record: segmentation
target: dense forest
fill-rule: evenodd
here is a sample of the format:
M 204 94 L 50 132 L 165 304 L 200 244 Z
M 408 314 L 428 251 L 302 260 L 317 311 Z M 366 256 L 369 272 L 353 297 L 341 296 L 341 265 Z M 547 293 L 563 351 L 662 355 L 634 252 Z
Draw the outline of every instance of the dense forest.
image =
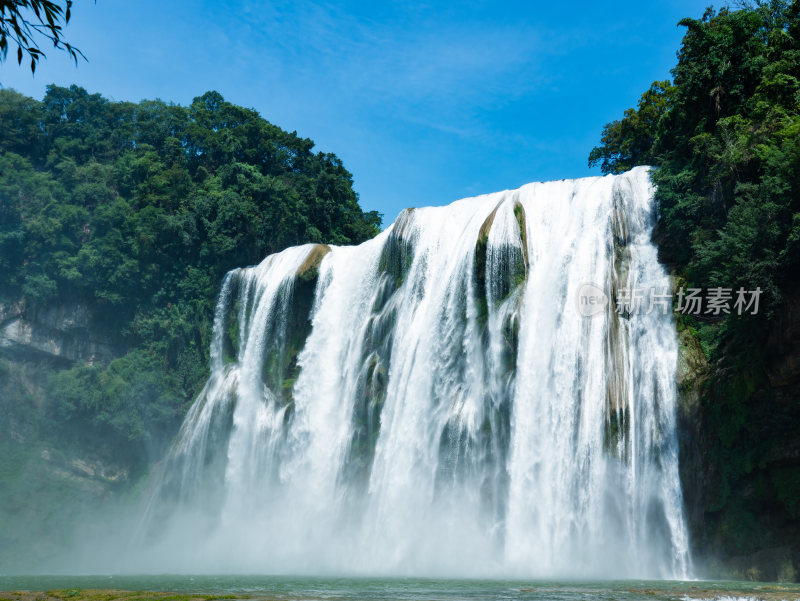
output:
M 661 258 L 672 270 L 680 284 L 688 287 L 763 290 L 758 315 L 678 315 L 683 347 L 697 346 L 703 355 L 692 359 L 698 407 L 687 409 L 696 438 L 683 446 L 682 464 L 688 468 L 684 484 L 698 547 L 729 559 L 769 550 L 788 558 L 788 564 L 800 565 L 800 327 L 800 23 L 800 3 L 775 0 L 732 10 L 707 10 L 701 19 L 684 19 L 679 24 L 687 28 L 670 81 L 656 81 L 621 119 L 605 125 L 600 145 L 591 151 L 588 162 L 614 174 L 638 165 L 653 165 L 660 214 L 656 235 Z M 785 558 L 763 558 L 762 564 L 775 564 Z
M 112 344 L 113 361 L 91 361 L 43 374 L 45 396 L 58 402 L 41 403 L 40 419 L 49 436 L 79 433 L 82 440 L 102 441 L 126 462 L 142 463 L 169 440 L 194 396 L 207 376 L 209 339 L 216 294 L 224 273 L 233 268 L 259 262 L 268 254 L 302 242 L 361 243 L 379 232 L 380 214 L 361 211 L 350 174 L 334 154 L 312 152 L 313 142 L 269 123 L 255 111 L 227 103 L 218 92 L 208 92 L 186 107 L 159 101 L 113 102 L 78 87 L 49 86 L 41 102 L 4 88 L 0 96 L 0 303 L 22 302 L 28 312 L 70 301 L 90 308 L 92 334 Z M 3 412 L 30 412 L 29 404 L 16 402 L 6 390 Z M 6 365 L 3 380 L 12 377 Z

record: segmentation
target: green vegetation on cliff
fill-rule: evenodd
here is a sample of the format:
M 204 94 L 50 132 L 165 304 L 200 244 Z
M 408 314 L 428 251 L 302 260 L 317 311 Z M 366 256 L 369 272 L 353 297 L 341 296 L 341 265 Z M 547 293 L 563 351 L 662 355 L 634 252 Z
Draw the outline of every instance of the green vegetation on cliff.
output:
M 763 290 L 759 315 L 679 316 L 682 342 L 688 334 L 696 339 L 713 369 L 700 376 L 700 399 L 692 419 L 700 420 L 699 437 L 683 447 L 683 459 L 703 474 L 702 491 L 684 483 L 690 501 L 700 495 L 692 520 L 696 543 L 728 558 L 745 557 L 771 549 L 784 559 L 742 560 L 740 574 L 755 577 L 795 577 L 791 564 L 800 565 L 800 388 L 800 317 L 798 313 L 800 262 L 800 3 L 775 0 L 730 10 L 707 10 L 701 19 L 684 19 L 679 24 L 687 28 L 671 81 L 657 81 L 621 119 L 605 125 L 600 146 L 592 150 L 588 160 L 607 173 L 621 172 L 637 165 L 653 165 L 660 214 L 656 236 L 662 258 L 688 287 Z M 759 573 L 760 567 L 777 562 L 788 568 L 773 567 Z
M 41 102 L 2 88 L 0 96 L 0 302 L 24 301 L 27 312 L 69 301 L 87 306 L 92 314 L 91 331 L 114 347 L 116 358 L 108 364 L 101 361 L 57 371 L 42 379 L 45 396 L 57 402 L 44 403 L 45 418 L 66 433 L 75 432 L 105 441 L 132 457 L 144 458 L 147 447 L 168 440 L 206 376 L 210 330 L 217 291 L 223 274 L 232 268 L 255 263 L 287 246 L 308 242 L 346 244 L 362 242 L 379 232 L 380 215 L 360 209 L 350 174 L 334 154 L 312 152 L 313 142 L 269 123 L 255 111 L 226 102 L 218 92 L 208 92 L 185 107 L 159 101 L 113 102 L 78 87 L 49 86 Z

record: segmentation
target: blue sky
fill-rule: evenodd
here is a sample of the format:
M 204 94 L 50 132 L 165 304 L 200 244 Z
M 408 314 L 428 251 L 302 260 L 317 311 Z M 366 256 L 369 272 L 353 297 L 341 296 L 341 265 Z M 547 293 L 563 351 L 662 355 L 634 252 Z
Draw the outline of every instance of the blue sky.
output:
M 11 59 L 0 67 L 0 83 L 41 99 L 47 83 L 76 84 L 115 100 L 154 98 L 185 104 L 211 88 L 221 92 L 227 100 L 256 109 L 271 122 L 315 141 L 318 149 L 337 153 L 351 172 L 364 209 L 381 211 L 389 223 L 403 207 L 442 204 L 458 198 L 515 187 L 531 181 L 578 177 L 599 173 L 585 164 L 588 151 L 597 143 L 603 124 L 620 116 L 654 80 L 668 78 L 683 31 L 675 23 L 684 16 L 700 17 L 708 1 L 533 2 L 465 1 L 458 3 L 420 2 L 249 2 L 245 1 L 153 0 L 76 0 L 66 37 L 89 57 L 76 68 L 65 55 L 51 50 L 34 75 Z

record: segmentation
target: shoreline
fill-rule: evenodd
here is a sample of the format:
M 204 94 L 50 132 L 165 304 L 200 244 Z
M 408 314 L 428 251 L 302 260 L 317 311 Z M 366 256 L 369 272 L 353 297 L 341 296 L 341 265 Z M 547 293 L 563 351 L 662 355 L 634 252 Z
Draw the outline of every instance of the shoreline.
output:
M 483 590 L 474 597 L 451 590 L 454 595 L 441 595 L 443 591 L 423 590 L 413 591 L 401 585 L 393 590 L 384 589 L 378 596 L 375 590 L 358 590 L 347 586 L 341 589 L 323 587 L 306 590 L 302 587 L 281 590 L 244 593 L 233 590 L 229 593 L 178 592 L 116 589 L 84 589 L 74 588 L 47 590 L 18 590 L 0 591 L 0 601 L 240 601 L 281 601 L 293 599 L 312 600 L 369 599 L 464 599 L 468 598 L 487 599 L 487 594 L 498 599 L 546 599 L 556 597 L 561 598 L 580 589 L 582 599 L 617 599 L 621 593 L 630 600 L 644 599 L 686 601 L 716 599 L 722 601 L 800 601 L 800 585 L 788 583 L 784 584 L 776 583 L 726 588 L 716 581 L 706 588 L 696 583 L 683 587 L 647 588 L 621 586 L 617 583 L 610 582 L 607 588 L 594 584 L 588 587 L 576 587 L 570 583 L 552 583 L 528 586 L 507 586 L 508 583 L 499 583 L 497 589 L 492 591 Z

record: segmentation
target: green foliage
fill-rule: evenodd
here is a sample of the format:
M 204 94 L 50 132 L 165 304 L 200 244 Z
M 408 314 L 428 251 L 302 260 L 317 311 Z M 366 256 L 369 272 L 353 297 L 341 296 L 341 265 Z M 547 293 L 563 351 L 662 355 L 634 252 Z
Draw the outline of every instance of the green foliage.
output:
M 113 361 L 106 368 L 95 366 L 80 366 L 51 374 L 46 381 L 46 389 L 50 397 L 58 400 L 51 412 L 63 426 L 69 428 L 73 423 L 89 424 L 99 433 L 130 442 L 147 442 L 157 438 L 159 443 L 173 431 L 183 415 L 185 399 L 181 381 L 176 373 L 163 369 L 162 360 L 156 354 L 142 350 L 135 350 Z
M 208 92 L 185 107 L 159 101 L 113 102 L 76 86 L 68 88 L 49 86 L 42 102 L 0 88 L 0 290 L 6 298 L 22 297 L 34 309 L 61 298 L 87 303 L 93 316 L 92 330 L 128 354 L 106 366 L 76 366 L 47 381 L 60 420 L 75 427 L 88 424 L 97 431 L 110 432 L 125 441 L 143 443 L 161 431 L 172 430 L 207 374 L 207 353 L 217 291 L 224 274 L 233 267 L 257 263 L 268 254 L 302 242 L 361 243 L 379 232 L 380 214 L 361 211 L 350 174 L 334 154 L 312 152 L 313 142 L 269 123 L 255 111 L 228 103 L 218 92 Z
M 20 65 L 25 55 L 30 59 L 31 72 L 35 72 L 38 61 L 45 56 L 39 45 L 39 38 L 45 39 L 57 49 L 63 49 L 77 63 L 78 56 L 84 57 L 80 50 L 63 39 L 63 27 L 70 21 L 72 0 L 65 0 L 63 8 L 60 3 L 49 0 L 0 0 L 0 62 L 6 59 L 9 47 L 9 41 L 17 46 L 16 60 Z
M 653 163 L 652 149 L 654 142 L 654 134 L 660 120 L 666 111 L 673 88 L 669 81 L 658 81 L 653 83 L 648 91 L 643 94 L 639 101 L 637 109 L 627 109 L 622 119 L 608 124 L 604 127 L 601 138 L 602 146 L 593 148 L 589 156 L 589 166 L 593 166 L 600 162 L 603 173 L 622 173 L 637 165 Z

